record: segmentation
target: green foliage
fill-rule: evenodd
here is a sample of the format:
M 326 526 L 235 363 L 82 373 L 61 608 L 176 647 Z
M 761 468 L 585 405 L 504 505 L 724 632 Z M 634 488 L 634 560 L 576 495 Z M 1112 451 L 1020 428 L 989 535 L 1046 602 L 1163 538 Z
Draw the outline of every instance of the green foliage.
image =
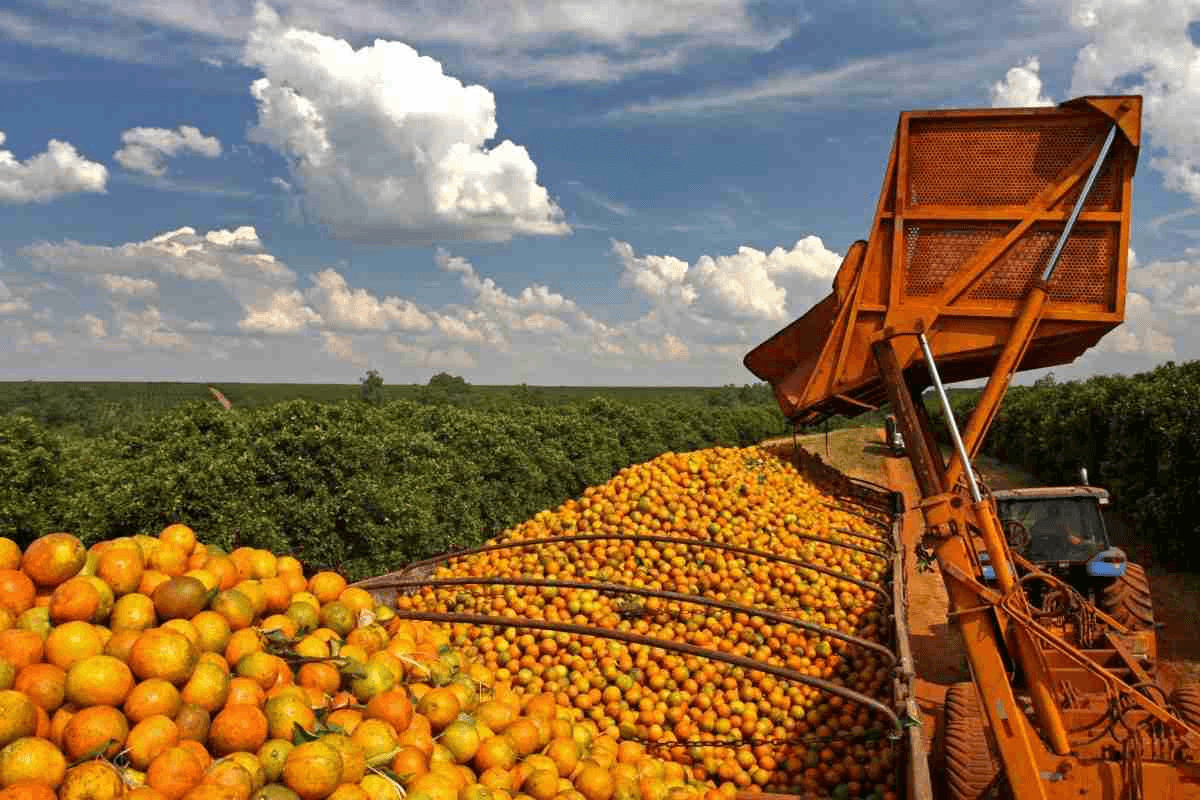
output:
M 712 404 L 700 398 L 631 404 L 603 397 L 563 403 L 540 397 L 527 404 L 508 396 L 473 406 L 415 398 L 375 404 L 356 401 L 321 403 L 300 399 L 227 411 L 211 401 L 191 400 L 164 412 L 91 437 L 76 430 L 50 428 L 25 416 L 0 416 L 0 533 L 25 544 L 37 535 L 57 530 L 71 531 L 88 543 L 121 535 L 154 534 L 175 520 L 193 526 L 204 540 L 227 548 L 250 546 L 295 554 L 310 568 L 335 568 L 355 579 L 392 570 L 415 559 L 476 544 L 607 479 L 622 468 L 670 450 L 681 451 L 714 445 L 746 445 L 783 432 L 783 420 L 772 404 L 750 403 Z
M 1057 382 L 1050 376 L 1032 385 L 1010 389 L 985 442 L 984 452 L 1024 468 L 1046 485 L 1072 485 L 1079 481 L 1079 467 L 1087 467 L 1090 482 L 1110 490 L 1115 508 L 1131 516 L 1141 536 L 1153 545 L 1158 556 L 1185 567 L 1200 567 L 1200 558 L 1192 544 L 1200 534 L 1200 517 L 1194 512 L 1196 498 L 1200 496 L 1200 361 L 1178 365 L 1171 361 L 1149 372 L 1131 376 L 1098 376 L 1082 381 Z M 978 392 L 955 393 L 952 408 L 959 423 L 964 425 L 978 398 Z M 940 410 L 930 405 L 931 415 L 941 420 Z
M 384 382 L 382 378 L 376 370 L 369 370 L 366 376 L 360 382 L 361 384 L 360 395 L 363 400 L 373 405 L 379 405 L 383 403 L 384 399 L 383 391 Z

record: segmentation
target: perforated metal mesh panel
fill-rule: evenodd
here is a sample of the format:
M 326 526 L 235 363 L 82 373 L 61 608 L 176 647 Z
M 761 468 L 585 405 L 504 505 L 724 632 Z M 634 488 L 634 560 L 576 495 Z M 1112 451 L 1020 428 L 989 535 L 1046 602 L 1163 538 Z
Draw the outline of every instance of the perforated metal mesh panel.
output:
M 1107 120 L 1081 117 L 1076 125 L 1064 125 L 1064 121 L 1031 118 L 1000 125 L 989 119 L 924 120 L 914 119 L 910 125 L 908 155 L 908 202 L 909 206 L 932 205 L 1024 205 L 1049 186 L 1062 171 L 1105 137 L 1108 126 Z M 1112 203 L 1116 184 L 1110 170 L 1107 179 L 1098 181 L 1088 201 L 1088 207 L 1102 208 Z
M 1113 230 L 1101 227 L 1080 225 L 1076 227 L 1066 245 L 1063 256 L 1049 286 L 1050 301 L 1090 304 L 1106 308 L 1112 306 L 1117 254 Z M 1018 300 L 1028 292 L 1030 283 L 1045 267 L 1059 234 L 1059 230 L 1042 227 L 1028 232 L 986 274 L 968 295 L 969 300 Z
M 936 294 L 951 275 L 978 251 L 990 243 L 1001 238 L 1011 226 L 1006 224 L 970 225 L 949 226 L 934 223 L 925 225 L 909 224 L 905 225 L 905 244 L 904 295 L 912 297 L 922 297 Z

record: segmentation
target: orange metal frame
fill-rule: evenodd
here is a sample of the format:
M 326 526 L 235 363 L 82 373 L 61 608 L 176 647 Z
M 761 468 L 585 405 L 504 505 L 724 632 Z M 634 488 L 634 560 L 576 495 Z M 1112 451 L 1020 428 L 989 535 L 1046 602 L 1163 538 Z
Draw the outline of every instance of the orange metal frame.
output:
M 850 247 L 829 297 L 746 357 L 746 367 L 773 386 L 780 406 L 794 423 L 811 422 L 834 413 L 854 415 L 888 402 L 898 418 L 923 499 L 920 507 L 964 642 L 987 722 L 1012 794 L 1020 799 L 1056 796 L 1200 798 L 1200 733 L 1158 702 L 1113 671 L 1118 662 L 1140 682 L 1149 677 L 1112 635 L 1085 651 L 1039 623 L 1030 610 L 991 498 L 980 492 L 968 459 L 977 452 L 1015 371 L 1070 363 L 1123 321 L 1133 175 L 1140 142 L 1141 97 L 1084 97 L 1053 108 L 910 112 L 901 115 L 870 237 Z M 953 458 L 943 460 L 920 395 L 938 375 L 946 382 L 986 378 L 988 382 Z M 997 575 L 998 592 L 979 581 L 978 541 L 985 546 Z M 1022 674 L 1032 716 L 1019 705 L 1005 653 Z M 1123 739 L 1110 723 L 1114 713 L 1122 719 Z M 1101 730 L 1080 742 L 1079 732 Z M 1049 263 L 1062 246 L 1056 270 Z

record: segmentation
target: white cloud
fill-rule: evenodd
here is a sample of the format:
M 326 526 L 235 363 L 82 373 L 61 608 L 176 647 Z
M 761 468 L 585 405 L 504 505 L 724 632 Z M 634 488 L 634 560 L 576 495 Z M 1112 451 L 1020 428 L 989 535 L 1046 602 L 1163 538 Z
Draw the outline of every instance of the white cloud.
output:
M 90 313 L 86 313 L 77 320 L 76 327 L 84 332 L 89 338 L 97 340 L 107 337 L 107 328 L 104 320 Z
M 797 23 L 766 25 L 756 20 L 750 0 L 661 0 L 653 4 L 628 0 L 590 0 L 583 2 L 552 0 L 491 0 L 487 2 L 407 3 L 368 0 L 355 4 L 352 12 L 324 0 L 279 0 L 274 4 L 292 24 L 351 39 L 382 36 L 455 48 L 473 73 L 553 84 L 618 81 L 634 75 L 675 70 L 720 51 L 770 51 L 789 36 Z M 47 19 L 0 12 L 0 33 L 27 43 L 132 62 L 170 58 L 195 59 L 214 67 L 227 59 L 231 44 L 242 41 L 254 24 L 252 3 L 205 0 L 184 3 L 155 0 L 83 0 L 70 8 L 84 7 L 82 19 L 64 9 Z M 179 36 L 162 37 L 162 29 L 198 34 L 178 45 Z
M 1043 87 L 1039 72 L 1040 68 L 1039 59 L 1032 57 L 1021 65 L 1008 69 L 1004 79 L 993 84 L 991 88 L 991 106 L 996 107 L 1028 107 L 1051 106 L 1055 103 L 1043 93 Z
M 313 281 L 315 286 L 306 293 L 308 298 L 319 311 L 326 324 L 357 330 L 370 330 L 381 331 L 395 329 L 418 331 L 428 330 L 434 323 L 411 301 L 395 297 L 387 297 L 382 302 L 365 289 L 350 289 L 344 277 L 332 269 L 326 269 L 314 276 Z
M 0 314 L 15 314 L 31 310 L 31 305 L 27 299 L 16 297 L 11 297 L 7 299 L 0 300 Z
M 450 370 L 468 370 L 477 366 L 479 362 L 476 358 L 464 349 L 457 347 L 443 349 L 423 347 L 405 342 L 396 336 L 387 336 L 384 345 L 387 352 L 401 355 L 405 364 L 429 369 Z
M 157 307 L 149 306 L 140 312 L 120 311 L 116 314 L 117 328 L 120 336 L 149 348 L 159 349 L 190 350 L 188 339 L 165 323 Z
M 368 359 L 354 349 L 353 340 L 348 336 L 325 331 L 321 333 L 325 351 L 340 360 L 348 362 L 360 367 L 365 367 L 368 363 Z
M 269 146 L 287 158 L 294 181 L 314 215 L 338 237 L 381 243 L 422 243 L 437 239 L 507 240 L 516 235 L 556 235 L 569 232 L 561 211 L 537 180 L 537 168 L 525 148 L 506 140 L 487 148 L 497 132 L 495 97 L 485 87 L 465 84 L 443 72 L 441 64 L 400 42 L 380 40 L 355 51 L 347 42 L 310 31 L 283 27 L 269 10 L 262 6 L 245 50 L 244 63 L 261 68 L 264 75 L 250 86 L 258 107 L 258 122 L 250 134 L 253 140 Z
M 644 342 L 639 345 L 640 351 L 645 355 L 655 360 L 662 361 L 683 361 L 688 359 L 690 354 L 689 348 L 683 341 L 673 334 L 665 334 L 660 341 Z
M 798 289 L 814 289 L 817 281 L 827 286 L 841 262 L 841 255 L 826 249 L 819 237 L 809 236 L 799 240 L 789 251 L 777 246 L 769 253 L 744 245 L 733 255 L 701 256 L 693 267 L 673 256 L 636 255 L 631 245 L 614 240 L 612 247 L 623 268 L 621 283 L 635 287 L 655 304 L 682 305 L 717 317 L 783 320 L 797 311 L 788 307 L 788 286 Z M 809 291 L 801 299 L 806 301 L 815 294 Z
M 158 284 L 153 280 L 109 273 L 98 276 L 98 284 L 111 294 L 120 296 L 137 297 L 148 297 L 154 295 L 158 289 Z
M 113 246 L 83 244 L 69 240 L 59 243 L 38 242 L 22 248 L 19 252 L 29 258 L 36 270 L 48 272 L 128 275 L 133 274 L 153 274 L 171 276 L 194 281 L 210 281 L 232 286 L 266 283 L 289 283 L 295 279 L 295 274 L 266 251 L 253 226 L 243 226 L 234 230 L 213 230 L 200 236 L 194 228 L 185 226 L 142 241 Z
M 79 193 L 104 193 L 108 176 L 107 167 L 83 156 L 69 143 L 51 138 L 46 150 L 21 163 L 10 150 L 0 149 L 0 202 L 13 203 L 44 203 L 65 195 Z M 4 144 L 7 135 L 0 130 L 0 147 Z
M 221 143 L 216 136 L 206 136 L 193 126 L 182 125 L 176 130 L 147 127 L 138 127 L 126 130 L 121 135 L 123 146 L 114 153 L 114 159 L 128 170 L 154 176 L 163 176 L 166 172 L 166 160 L 181 154 L 189 152 L 211 159 L 221 156 Z
M 1200 51 L 1188 30 L 1200 17 L 1200 3 L 1195 0 L 1160 0 L 1149 5 L 1121 0 L 1063 0 L 1053 3 L 1068 17 L 1072 26 L 1090 39 L 1079 52 L 1074 65 L 1070 92 L 1072 96 L 1111 92 L 1143 95 L 1144 129 L 1153 148 L 1163 154 L 1151 159 L 1150 164 L 1163 173 L 1166 187 L 1200 201 L 1200 126 L 1196 125 L 1195 109 L 1200 107 Z
M 1156 361 L 1174 354 L 1175 350 L 1174 338 L 1166 333 L 1162 328 L 1162 322 L 1155 313 L 1149 299 L 1144 295 L 1131 291 L 1126 298 L 1126 318 L 1124 324 L 1105 336 L 1097 346 L 1097 352 L 1144 355 L 1153 357 Z
M 304 303 L 304 295 L 297 289 L 279 289 L 270 296 L 265 304 L 248 306 L 246 316 L 237 324 L 242 331 L 278 334 L 294 334 L 321 322 L 320 315 Z

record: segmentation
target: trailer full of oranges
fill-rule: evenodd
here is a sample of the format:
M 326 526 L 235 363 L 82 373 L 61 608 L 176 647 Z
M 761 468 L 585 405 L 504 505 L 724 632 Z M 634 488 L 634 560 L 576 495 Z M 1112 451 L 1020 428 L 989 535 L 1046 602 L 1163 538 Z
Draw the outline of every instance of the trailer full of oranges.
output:
M 618 741 L 548 693 L 517 693 L 496 672 L 450 648 L 447 629 L 404 620 L 332 571 L 306 576 L 296 559 L 246 547 L 225 553 L 198 542 L 192 529 L 175 523 L 155 537 L 141 535 L 102 542 L 89 548 L 69 533 L 52 533 L 33 540 L 24 551 L 9 539 L 0 539 L 0 800 L 445 800 L 732 800 L 734 787 L 696 783 L 681 765 L 651 757 L 636 743 Z
M 397 593 L 398 613 L 454 613 L 573 625 L 630 633 L 736 655 L 822 679 L 888 703 L 893 664 L 885 647 L 871 648 L 833 631 L 889 646 L 892 628 L 885 584 L 890 578 L 889 531 L 846 500 L 846 479 L 801 450 L 795 464 L 757 448 L 719 448 L 683 454 L 672 453 L 623 470 L 609 482 L 505 532 L 483 551 L 446 559 L 418 586 Z M 519 692 L 553 695 L 614 738 L 644 742 L 651 751 L 688 766 L 694 777 L 776 792 L 803 791 L 822 797 L 892 797 L 896 791 L 896 763 L 884 716 L 852 700 L 751 669 L 665 649 L 571 632 L 456 623 L 453 642 Z M 715 608 L 679 599 L 679 593 L 777 612 L 772 619 L 729 607 Z M 471 577 L 493 581 L 476 585 L 462 583 Z M 622 595 L 620 585 L 641 591 Z

